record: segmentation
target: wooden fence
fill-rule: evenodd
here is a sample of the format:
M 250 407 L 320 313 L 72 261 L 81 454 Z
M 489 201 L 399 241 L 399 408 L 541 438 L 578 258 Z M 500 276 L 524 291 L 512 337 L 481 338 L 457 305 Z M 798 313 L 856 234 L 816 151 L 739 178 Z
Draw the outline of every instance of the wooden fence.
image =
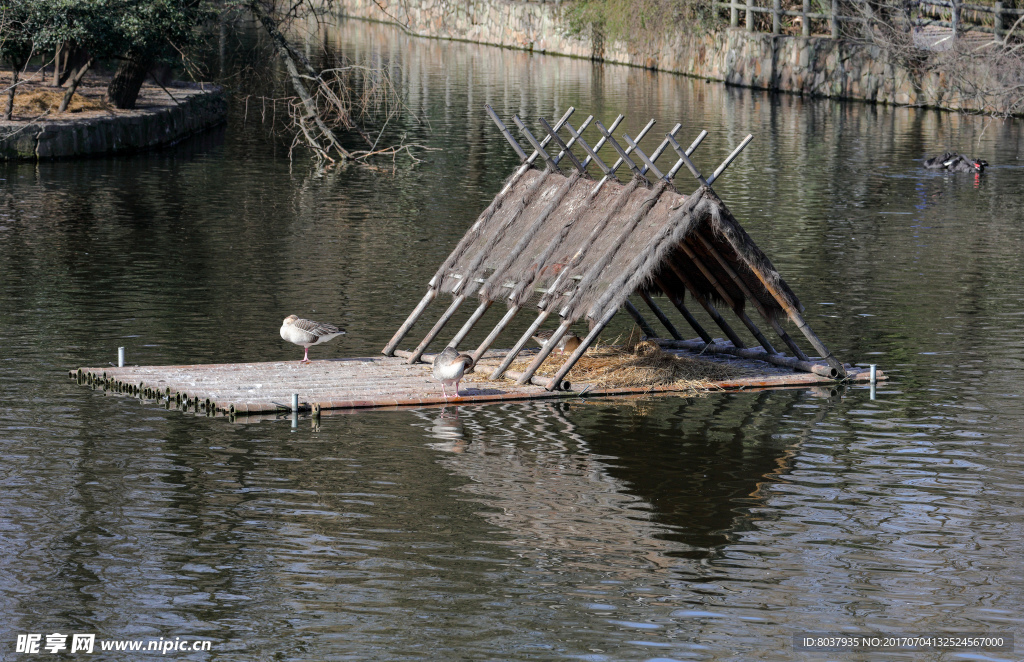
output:
M 812 11 L 812 0 L 803 0 L 801 9 L 783 8 L 783 0 L 768 0 L 772 6 L 758 5 L 756 0 L 731 0 L 727 2 L 713 2 L 714 7 L 728 11 L 730 27 L 739 27 L 741 11 L 745 16 L 744 27 L 750 31 L 767 31 L 767 21 L 758 21 L 755 14 L 768 14 L 771 18 L 771 34 L 791 33 L 783 28 L 784 16 L 798 19 L 789 22 L 799 24 L 800 36 L 809 37 L 814 33 L 811 26 L 815 22 L 828 27 L 819 34 L 828 34 L 833 38 L 839 38 L 841 22 L 866 23 L 877 19 L 872 4 L 863 0 L 815 0 L 818 11 Z M 925 28 L 932 26 L 949 29 L 954 35 L 970 31 L 991 33 L 996 41 L 1003 41 L 1011 31 L 1019 37 L 1019 33 L 1014 30 L 1020 26 L 1024 10 L 1007 6 L 1000 0 L 991 5 L 968 4 L 957 0 L 915 0 L 904 7 L 914 28 Z

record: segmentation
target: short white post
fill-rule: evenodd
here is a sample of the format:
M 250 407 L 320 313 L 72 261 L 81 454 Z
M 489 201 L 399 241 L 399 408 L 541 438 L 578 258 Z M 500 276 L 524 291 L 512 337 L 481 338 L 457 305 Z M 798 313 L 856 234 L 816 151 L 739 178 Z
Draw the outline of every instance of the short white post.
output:
M 125 347 L 118 347 L 118 367 L 124 367 L 125 361 Z

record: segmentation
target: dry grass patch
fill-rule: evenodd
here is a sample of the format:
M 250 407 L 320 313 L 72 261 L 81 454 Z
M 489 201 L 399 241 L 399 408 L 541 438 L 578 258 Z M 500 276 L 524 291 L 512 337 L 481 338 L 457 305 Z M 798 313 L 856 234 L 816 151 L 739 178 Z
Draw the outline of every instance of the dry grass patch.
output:
M 14 115 L 35 117 L 48 111 L 51 115 L 55 115 L 63 98 L 65 90 L 37 90 L 16 94 L 14 104 Z M 72 99 L 66 112 L 73 113 L 96 110 L 109 110 L 109 105 L 105 100 L 84 96 L 78 92 Z

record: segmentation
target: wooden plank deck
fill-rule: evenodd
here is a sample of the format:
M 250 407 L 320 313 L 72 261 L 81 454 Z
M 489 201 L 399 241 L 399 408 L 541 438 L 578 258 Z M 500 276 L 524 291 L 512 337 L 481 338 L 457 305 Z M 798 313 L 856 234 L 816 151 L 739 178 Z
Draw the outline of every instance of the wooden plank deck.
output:
M 210 414 L 245 414 L 290 411 L 293 394 L 299 394 L 300 410 L 312 411 L 458 403 L 469 403 L 576 396 L 585 391 L 590 395 L 613 395 L 680 392 L 679 387 L 595 388 L 586 384 L 573 384 L 570 391 L 547 391 L 541 386 L 529 384 L 520 386 L 510 381 L 487 381 L 486 376 L 503 357 L 505 351 L 494 351 L 482 361 L 477 372 L 461 384 L 461 397 L 444 399 L 439 383 L 431 376 L 431 365 L 426 363 L 409 364 L 401 357 L 376 357 L 318 360 L 305 365 L 299 361 L 167 366 L 83 367 L 68 374 L 80 384 L 105 391 L 137 397 L 171 408 Z M 753 375 L 714 383 L 714 390 L 739 390 L 831 384 L 835 381 L 812 373 L 794 371 L 754 360 L 725 357 L 705 357 L 745 368 Z M 867 369 L 852 368 L 848 373 L 852 381 L 868 381 Z M 679 349 L 678 354 L 693 356 L 689 352 Z M 878 379 L 886 378 L 879 370 Z

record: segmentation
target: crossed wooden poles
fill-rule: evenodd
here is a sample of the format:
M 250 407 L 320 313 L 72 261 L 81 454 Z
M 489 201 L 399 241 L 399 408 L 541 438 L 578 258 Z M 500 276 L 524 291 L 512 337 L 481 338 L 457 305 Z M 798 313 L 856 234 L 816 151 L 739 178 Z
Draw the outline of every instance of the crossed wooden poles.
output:
M 700 184 L 698 191 L 713 184 L 754 137 L 749 134 L 709 177 L 704 177 L 689 158 L 709 133 L 703 130 L 686 150 L 675 139 L 681 125 L 677 123 L 649 156 L 637 146 L 656 123 L 652 118 L 635 138 L 623 133 L 625 148 L 612 135 L 624 118 L 619 114 L 608 128 L 589 115 L 577 129 L 569 121 L 575 110 L 572 106 L 552 127 L 543 117 L 539 121 L 546 135 L 539 141 L 516 115 L 512 119 L 533 151 L 528 154 L 489 105 L 484 107 L 522 163 L 430 281 L 426 294 L 382 351 L 386 356 L 402 356 L 409 363 L 416 363 L 472 293 L 511 291 L 508 297 L 512 305 L 472 355 L 477 363 L 521 309 L 526 289 L 534 286 L 535 275 L 517 283 L 497 282 L 519 252 L 526 248 L 533 233 L 528 231 L 488 279 L 472 277 L 499 235 L 495 234 L 479 252 L 452 291 L 453 301 L 412 352 L 396 349 L 439 292 L 442 279 L 466 248 L 480 237 L 518 181 L 540 158 L 546 170 L 531 186 L 535 192 L 543 186 L 548 173 L 562 173 L 561 164 L 567 158 L 573 171 L 554 195 L 554 199 L 534 222 L 531 230 L 540 227 L 579 178 L 588 176 L 587 169 L 592 163 L 603 174 L 578 212 L 569 218 L 536 260 L 543 267 L 561 243 L 573 222 L 586 211 L 606 182 L 625 164 L 634 178 L 620 191 L 574 254 L 571 266 L 578 266 L 639 185 L 648 187 L 650 195 L 624 226 L 611 251 L 600 257 L 578 280 L 576 296 L 597 278 L 642 219 L 684 166 Z M 687 241 L 680 242 L 680 248 L 760 345 L 759 349 L 749 348 L 711 302 L 698 289 L 684 271 L 668 260 L 670 269 L 732 343 L 719 346 L 685 306 L 681 297 L 658 278 L 655 282 L 702 340 L 686 341 L 651 297 L 641 290 L 640 297 L 675 340 L 674 346 L 747 357 L 835 378 L 845 378 L 844 367 L 812 331 L 795 306 L 759 264 L 747 263 L 750 270 L 828 365 L 812 362 L 768 311 L 700 228 L 686 238 L 702 247 L 728 279 L 757 310 L 794 356 L 782 356 L 743 310 L 743 302 L 733 297 Z M 587 336 L 549 381 L 533 376 L 569 329 L 573 321 L 565 318 L 573 300 L 559 311 L 562 322 L 525 371 L 517 374 L 507 369 L 549 316 L 563 276 L 573 270 L 566 267 L 543 291 L 538 315 L 489 378 L 514 377 L 519 384 L 536 383 L 550 390 L 569 388 L 564 378 L 615 315 L 619 307 L 606 306 L 626 277 L 618 278 L 591 309 L 592 328 Z M 498 297 L 486 296 L 448 345 L 457 348 Z M 658 335 L 628 298 L 622 306 L 650 338 Z M 665 173 L 655 163 L 670 148 L 679 158 Z M 580 134 L 593 123 L 602 136 L 592 148 Z M 610 167 L 597 153 L 607 145 L 617 160 Z M 572 150 L 575 145 L 586 154 L 582 162 Z

